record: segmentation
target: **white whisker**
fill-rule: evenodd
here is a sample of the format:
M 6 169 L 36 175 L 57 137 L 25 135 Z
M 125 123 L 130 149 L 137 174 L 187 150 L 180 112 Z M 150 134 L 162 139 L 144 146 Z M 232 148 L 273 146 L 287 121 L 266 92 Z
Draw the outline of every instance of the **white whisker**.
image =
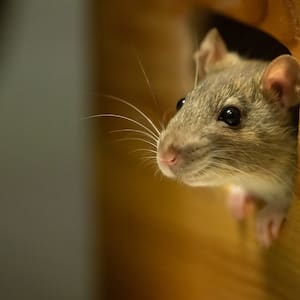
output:
M 194 90 L 197 87 L 199 78 L 199 55 L 197 55 L 197 54 L 199 50 L 197 50 L 195 57 L 194 55 L 196 62 L 195 72 L 194 85 Z M 199 47 L 197 31 L 195 29 L 194 35 L 195 33 L 194 38 L 195 48 Z
M 89 116 L 84 118 L 85 119 L 89 119 L 101 117 L 113 117 L 123 119 L 131 122 L 134 123 L 143 128 L 156 138 L 158 139 L 159 138 L 154 132 L 144 125 L 137 121 L 126 116 L 115 114 L 108 113 L 106 114 L 98 114 Z
M 156 149 L 157 146 L 153 143 L 147 140 L 140 138 L 122 138 L 117 140 L 118 141 L 140 141 L 148 144 L 151 145 Z
M 196 88 L 198 84 L 199 70 L 199 58 L 197 58 L 196 62 L 196 66 L 195 73 L 196 71 L 195 75 L 194 84 L 194 89 Z
M 160 109 L 159 107 L 157 98 L 154 92 L 152 87 L 151 86 L 149 78 L 147 74 L 140 58 L 136 51 L 135 54 L 140 68 L 147 85 L 157 110 L 160 115 L 161 113 Z M 161 122 L 158 117 L 158 121 L 161 127 L 162 129 L 163 127 L 163 126 L 162 122 Z
M 142 111 L 134 105 L 127 101 L 118 97 L 106 94 L 100 94 L 101 96 L 116 100 L 117 101 L 118 101 L 129 106 L 139 113 L 144 117 L 144 119 L 148 121 L 150 125 L 151 125 L 158 135 L 158 136 L 160 135 L 160 131 L 158 129 L 149 117 Z
M 152 162 L 156 162 L 155 158 L 156 160 L 156 156 L 144 156 L 142 157 L 141 158 L 141 159 L 146 160 L 151 160 Z
M 155 161 L 154 161 L 152 157 L 151 159 L 146 157 L 147 158 L 143 158 L 142 156 L 141 161 L 141 163 L 146 166 L 147 164 L 147 166 L 151 166 L 156 167 Z
M 130 152 L 134 153 L 135 152 L 146 151 L 157 154 L 157 151 L 150 149 L 144 148 L 140 148 L 142 149 L 136 149 Z M 157 156 L 152 156 L 155 157 Z
M 144 135 L 150 138 L 155 142 L 157 143 L 159 141 L 153 137 L 154 136 L 150 134 L 141 130 L 130 129 L 128 128 L 129 129 L 124 129 L 114 130 L 110 131 L 110 133 L 123 132 L 130 132 L 139 133 Z
M 154 173 L 154 177 L 156 177 L 159 173 L 160 169 L 159 171 L 158 167 Z
M 152 167 L 156 169 L 157 168 L 156 161 L 154 158 L 156 158 L 156 156 L 144 156 L 146 157 L 142 157 L 138 158 L 140 159 L 140 164 L 143 166 L 148 167 Z

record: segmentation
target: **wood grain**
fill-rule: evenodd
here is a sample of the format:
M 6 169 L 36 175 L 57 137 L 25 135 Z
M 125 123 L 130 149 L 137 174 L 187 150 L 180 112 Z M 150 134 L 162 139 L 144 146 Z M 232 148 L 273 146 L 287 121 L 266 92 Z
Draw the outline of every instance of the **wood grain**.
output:
M 300 299 L 300 205 L 296 198 L 280 240 L 269 250 L 262 249 L 255 239 L 252 215 L 242 224 L 235 223 L 228 213 L 223 202 L 225 192 L 220 189 L 190 188 L 154 175 L 153 169 L 141 162 L 137 154 L 129 151 L 146 146 L 138 142 L 115 143 L 116 136 L 107 133 L 111 130 L 128 126 L 125 121 L 115 120 L 92 121 L 95 129 L 95 168 L 97 192 L 100 205 L 99 212 L 103 274 L 106 299 L 129 299 L 182 300 L 186 299 L 225 300 L 286 300 Z M 188 26 L 191 3 L 185 1 L 157 0 L 149 2 L 134 0 L 112 0 L 108 1 L 95 1 L 93 44 L 95 93 L 105 92 L 127 99 L 144 110 L 153 117 L 173 107 L 179 97 L 187 92 L 192 85 L 193 73 L 191 57 L 194 40 Z M 195 1 L 201 4 L 263 30 L 274 36 L 288 47 L 292 53 L 300 59 L 298 32 L 299 1 L 250 1 Z M 123 113 L 136 117 L 134 112 L 115 102 L 96 96 L 94 100 L 93 112 L 104 112 Z M 135 50 L 140 57 L 159 102 L 157 110 L 137 62 Z

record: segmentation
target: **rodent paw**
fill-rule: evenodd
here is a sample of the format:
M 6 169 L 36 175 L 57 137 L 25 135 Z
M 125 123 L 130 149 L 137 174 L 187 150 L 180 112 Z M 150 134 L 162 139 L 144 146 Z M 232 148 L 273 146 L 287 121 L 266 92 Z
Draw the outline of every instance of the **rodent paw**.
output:
M 238 186 L 232 186 L 231 185 L 229 194 L 227 200 L 227 205 L 233 217 L 239 221 L 243 220 L 246 217 L 247 205 L 251 200 L 249 194 L 242 188 Z
M 277 239 L 281 228 L 286 218 L 286 213 L 285 209 L 275 208 L 271 206 L 267 206 L 259 212 L 257 217 L 256 226 L 257 232 L 257 236 L 259 240 L 265 247 L 269 247 L 275 239 Z

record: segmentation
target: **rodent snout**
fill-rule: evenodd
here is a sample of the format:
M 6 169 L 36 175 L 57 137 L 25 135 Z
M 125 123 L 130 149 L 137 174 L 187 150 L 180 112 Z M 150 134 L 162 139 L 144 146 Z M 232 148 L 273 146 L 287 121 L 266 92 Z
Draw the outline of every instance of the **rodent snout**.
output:
M 158 156 L 159 161 L 163 164 L 167 165 L 168 166 L 175 166 L 179 161 L 179 154 L 178 150 L 174 147 L 173 146 L 169 146 L 168 148 L 164 150 L 160 150 Z
M 175 173 L 178 168 L 181 164 L 182 161 L 181 156 L 178 149 L 176 148 L 171 144 L 167 145 L 166 144 L 162 145 L 162 144 L 158 146 L 157 157 L 157 162 L 160 169 L 165 176 L 170 177 L 175 177 Z

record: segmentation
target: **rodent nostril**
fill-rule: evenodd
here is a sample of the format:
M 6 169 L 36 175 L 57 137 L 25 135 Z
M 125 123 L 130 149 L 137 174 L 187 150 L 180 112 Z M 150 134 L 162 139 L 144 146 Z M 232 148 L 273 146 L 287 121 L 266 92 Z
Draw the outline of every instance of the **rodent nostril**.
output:
M 177 162 L 177 156 L 176 155 L 172 155 L 174 156 L 167 158 L 169 159 L 165 161 L 167 164 L 171 166 L 176 164 Z
M 177 164 L 178 160 L 178 153 L 174 148 L 170 147 L 168 150 L 160 154 L 160 161 L 165 164 L 169 166 L 173 166 Z

